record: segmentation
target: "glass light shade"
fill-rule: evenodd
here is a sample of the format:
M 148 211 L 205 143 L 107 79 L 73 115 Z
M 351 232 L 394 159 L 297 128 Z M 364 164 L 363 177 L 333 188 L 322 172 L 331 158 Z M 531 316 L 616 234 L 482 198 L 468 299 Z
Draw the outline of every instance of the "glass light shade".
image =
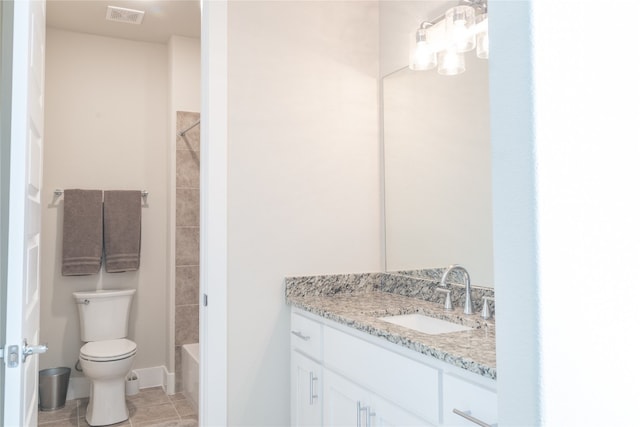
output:
M 475 49 L 476 39 L 473 31 L 475 23 L 475 11 L 472 7 L 463 5 L 450 8 L 445 14 L 445 27 L 446 35 L 457 52 L 466 52 Z
M 438 74 L 450 76 L 461 74 L 466 70 L 464 54 L 457 52 L 454 50 L 446 50 L 438 53 Z
M 484 59 L 488 59 L 489 55 L 489 47 L 488 24 L 488 18 L 486 13 L 477 17 L 477 24 L 476 45 L 476 53 L 478 58 Z
M 409 68 L 413 70 L 429 70 L 435 68 L 437 64 L 437 56 L 429 42 L 428 37 L 427 28 L 419 28 L 414 35 L 411 35 L 410 44 L 410 51 Z

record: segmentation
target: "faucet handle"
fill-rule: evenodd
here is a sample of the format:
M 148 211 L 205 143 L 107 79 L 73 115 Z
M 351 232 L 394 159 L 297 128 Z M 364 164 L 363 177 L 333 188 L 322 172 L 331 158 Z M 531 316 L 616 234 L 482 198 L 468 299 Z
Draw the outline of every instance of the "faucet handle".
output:
M 489 307 L 488 300 L 494 301 L 496 300 L 492 297 L 483 296 L 483 306 L 481 315 L 483 319 L 487 320 L 491 318 L 493 316 Z
M 442 292 L 446 293 L 445 301 L 444 303 L 444 307 L 445 311 L 452 311 L 453 309 L 450 296 L 451 290 L 447 289 L 440 288 L 436 288 L 436 291 Z

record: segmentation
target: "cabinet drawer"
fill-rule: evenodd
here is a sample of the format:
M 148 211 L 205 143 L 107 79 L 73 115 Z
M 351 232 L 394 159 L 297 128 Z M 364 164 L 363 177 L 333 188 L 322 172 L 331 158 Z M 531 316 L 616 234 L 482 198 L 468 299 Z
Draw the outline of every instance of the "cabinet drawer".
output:
M 322 361 L 322 343 L 323 337 L 322 330 L 323 326 L 319 323 L 294 312 L 291 317 L 291 347 L 318 361 Z
M 495 391 L 478 384 L 473 383 L 452 374 L 445 374 L 443 377 L 443 418 L 446 426 L 478 426 L 452 411 L 456 409 L 469 415 L 489 425 L 497 425 L 497 395 Z
M 440 424 L 440 374 L 439 370 L 345 333 L 329 327 L 324 327 L 324 343 L 325 347 L 324 360 L 325 367 L 336 371 L 387 400 L 396 404 L 405 409 L 434 424 Z

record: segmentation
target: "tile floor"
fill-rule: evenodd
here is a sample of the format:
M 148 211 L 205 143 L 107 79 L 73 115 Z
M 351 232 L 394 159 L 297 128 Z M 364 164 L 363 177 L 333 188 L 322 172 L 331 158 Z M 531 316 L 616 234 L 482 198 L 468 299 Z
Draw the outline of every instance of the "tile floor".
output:
M 154 387 L 140 390 L 137 395 L 127 397 L 127 403 L 130 419 L 111 426 L 134 426 L 177 427 L 198 427 L 198 417 L 197 412 L 183 394 L 179 393 L 170 396 L 166 395 L 161 387 Z M 84 417 L 88 403 L 88 398 L 67 401 L 65 407 L 55 411 L 39 412 L 39 426 L 48 427 L 84 427 L 88 425 Z

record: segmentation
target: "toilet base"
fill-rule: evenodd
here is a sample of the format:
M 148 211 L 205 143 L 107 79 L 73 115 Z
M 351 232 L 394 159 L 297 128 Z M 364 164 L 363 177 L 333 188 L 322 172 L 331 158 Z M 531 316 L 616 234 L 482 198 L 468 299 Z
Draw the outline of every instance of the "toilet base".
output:
M 87 422 L 90 426 L 102 426 L 118 423 L 128 419 L 129 415 L 125 397 L 125 383 L 123 377 L 109 380 L 91 381 L 89 402 L 85 418 Z

